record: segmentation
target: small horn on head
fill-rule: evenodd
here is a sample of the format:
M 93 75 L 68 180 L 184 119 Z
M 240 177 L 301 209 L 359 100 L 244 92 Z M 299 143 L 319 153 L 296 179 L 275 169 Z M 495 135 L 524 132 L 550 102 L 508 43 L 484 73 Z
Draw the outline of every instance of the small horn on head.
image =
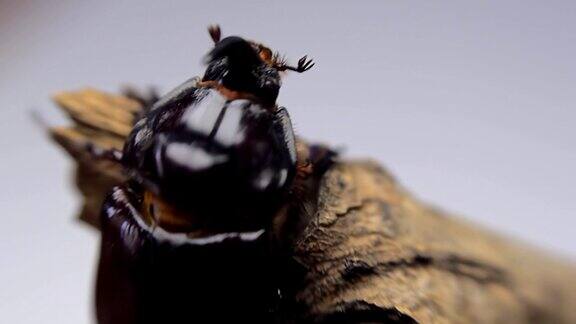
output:
M 210 35 L 210 36 L 214 42 L 214 43 L 218 43 L 220 41 L 221 37 L 221 30 L 219 25 L 217 24 L 213 25 L 211 25 L 208 27 L 208 31 Z

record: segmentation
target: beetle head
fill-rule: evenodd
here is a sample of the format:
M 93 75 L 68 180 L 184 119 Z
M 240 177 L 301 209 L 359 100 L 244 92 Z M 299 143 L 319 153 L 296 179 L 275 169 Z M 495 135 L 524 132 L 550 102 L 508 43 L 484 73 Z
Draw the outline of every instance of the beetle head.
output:
M 227 89 L 237 92 L 244 93 L 253 97 L 258 101 L 267 106 L 273 106 L 277 98 L 281 84 L 280 76 L 277 70 L 263 61 L 259 54 L 251 43 L 237 36 L 230 36 L 219 41 L 206 57 L 205 61 L 208 65 L 203 81 L 219 81 Z
M 300 59 L 296 67 L 288 65 L 284 57 L 264 45 L 235 36 L 231 36 L 221 39 L 221 32 L 219 26 L 211 26 L 208 31 L 215 44 L 214 48 L 206 55 L 205 60 L 208 66 L 202 81 L 219 81 L 227 89 L 245 94 L 254 98 L 265 106 L 274 106 L 281 86 L 280 72 L 289 70 L 301 73 L 310 69 L 315 64 L 305 56 Z

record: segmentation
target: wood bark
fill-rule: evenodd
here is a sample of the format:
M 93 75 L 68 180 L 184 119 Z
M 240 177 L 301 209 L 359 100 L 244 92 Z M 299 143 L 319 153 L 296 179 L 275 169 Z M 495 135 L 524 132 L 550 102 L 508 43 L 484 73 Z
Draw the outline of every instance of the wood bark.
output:
M 576 323 L 576 266 L 567 261 L 559 259 L 526 244 L 503 237 L 472 223 L 420 202 L 398 184 L 391 175 L 374 161 L 338 161 L 321 179 L 310 185 L 288 216 L 296 220 L 282 220 L 275 229 L 285 252 L 286 263 L 296 264 L 300 271 L 295 272 L 285 271 L 282 281 L 293 283 L 283 298 L 292 306 L 287 317 L 296 322 L 360 323 L 364 322 L 433 323 Z M 85 149 L 87 141 L 102 148 L 121 148 L 124 140 L 141 108 L 137 102 L 124 97 L 88 89 L 60 94 L 54 99 L 74 121 L 74 126 L 51 129 L 51 135 L 78 163 L 76 183 L 84 199 L 84 205 L 80 218 L 98 227 L 97 216 L 104 196 L 113 186 L 126 180 L 119 166 L 109 162 L 92 160 Z
M 308 216 L 315 218 L 295 242 L 294 255 L 306 270 L 305 281 L 295 297 L 312 317 L 340 319 L 344 322 L 358 318 L 376 319 L 387 315 L 400 321 L 424 323 L 576 323 L 576 269 L 573 264 L 561 261 L 525 244 L 501 237 L 479 226 L 422 203 L 410 195 L 377 163 L 345 161 L 334 166 L 322 179 L 315 214 Z

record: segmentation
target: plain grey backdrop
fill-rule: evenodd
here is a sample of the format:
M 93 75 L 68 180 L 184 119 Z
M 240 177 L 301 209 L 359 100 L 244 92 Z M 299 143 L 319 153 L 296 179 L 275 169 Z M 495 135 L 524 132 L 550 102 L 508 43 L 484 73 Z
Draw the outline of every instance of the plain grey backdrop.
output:
M 142 86 L 153 84 L 166 91 L 202 71 L 201 58 L 212 45 L 205 28 L 210 23 L 220 23 L 225 35 L 236 34 L 260 41 L 286 54 L 292 61 L 307 53 L 318 63 L 311 71 L 302 75 L 290 74 L 285 80 L 279 101 L 290 110 L 298 135 L 345 148 L 346 157 L 371 157 L 386 165 L 407 188 L 421 198 L 491 228 L 575 259 L 576 253 L 575 225 L 576 143 L 576 1 L 491 0 L 487 1 L 328 1 L 322 2 L 262 1 L 0 1 L 0 174 L 1 178 L 0 207 L 0 321 L 7 323 L 84 323 L 92 321 L 92 286 L 98 247 L 98 233 L 72 219 L 80 203 L 71 185 L 71 162 L 62 152 L 46 140 L 41 129 L 31 121 L 30 110 L 37 109 L 52 123 L 64 122 L 48 97 L 57 91 L 90 86 L 113 91 L 126 82 Z

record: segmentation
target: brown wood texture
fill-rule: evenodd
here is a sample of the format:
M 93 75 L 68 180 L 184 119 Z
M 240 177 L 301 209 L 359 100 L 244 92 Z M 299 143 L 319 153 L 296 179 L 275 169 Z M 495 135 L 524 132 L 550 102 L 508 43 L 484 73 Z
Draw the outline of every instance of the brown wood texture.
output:
M 306 216 L 314 219 L 296 241 L 294 252 L 297 259 L 307 270 L 304 284 L 296 297 L 313 317 L 322 317 L 332 313 L 333 318 L 352 318 L 349 312 L 387 312 L 405 320 L 410 318 L 419 323 L 576 323 L 576 269 L 574 265 L 558 260 L 522 243 L 509 240 L 473 224 L 421 203 L 404 190 L 387 172 L 374 162 L 347 162 L 336 164 L 321 181 L 316 213 Z
M 139 103 L 124 96 L 108 94 L 91 88 L 87 88 L 78 91 L 70 92 L 62 92 L 54 96 L 54 101 L 70 118 L 73 122 L 72 126 L 55 127 L 49 130 L 51 137 L 73 157 L 77 163 L 75 173 L 75 182 L 84 202 L 77 218 L 97 227 L 100 209 L 105 196 L 113 186 L 121 183 L 126 180 L 119 165 L 110 161 L 102 160 L 95 160 L 87 151 L 87 143 L 102 149 L 122 149 L 126 137 L 132 127 L 135 117 L 142 109 Z
M 291 232 L 278 236 L 290 239 L 289 254 L 304 270 L 302 279 L 295 285 L 294 302 L 307 318 L 326 322 L 479 323 L 576 323 L 576 267 L 567 261 L 558 259 L 523 243 L 504 238 L 481 227 L 421 203 L 407 192 L 377 163 L 363 161 L 340 161 L 326 173 L 319 184 L 310 186 L 314 191 L 304 195 L 297 216 L 303 221 L 291 222 L 308 225 L 282 228 Z M 86 142 L 101 148 L 121 148 L 134 120 L 142 108 L 135 100 L 90 89 L 56 95 L 55 100 L 74 122 L 73 126 L 53 128 L 50 135 L 77 161 L 76 184 L 83 196 L 84 206 L 79 218 L 96 225 L 102 199 L 112 186 L 125 180 L 120 167 L 112 162 L 93 160 L 86 151 Z

